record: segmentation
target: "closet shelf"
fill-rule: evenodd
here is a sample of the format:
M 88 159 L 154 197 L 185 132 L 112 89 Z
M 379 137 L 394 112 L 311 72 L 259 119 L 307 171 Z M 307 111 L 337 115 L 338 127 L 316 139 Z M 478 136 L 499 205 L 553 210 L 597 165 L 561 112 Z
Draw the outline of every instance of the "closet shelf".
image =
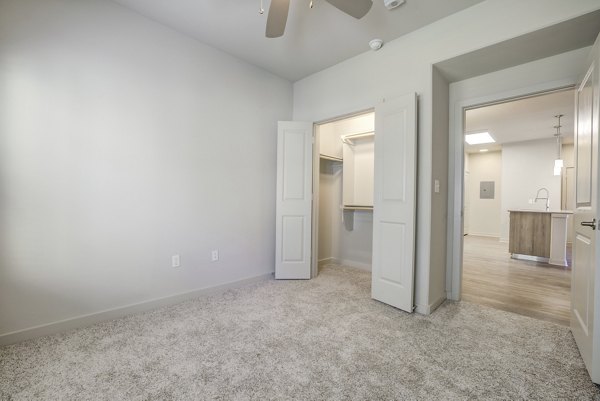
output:
M 373 206 L 355 205 L 344 205 L 343 204 L 342 209 L 347 210 L 368 210 L 372 211 L 373 210 Z
M 364 138 L 366 138 L 374 136 L 375 132 L 373 131 L 366 131 L 368 132 L 363 132 L 359 133 L 344 135 L 340 137 L 343 143 L 350 145 L 354 145 L 353 139 L 354 140 Z
M 322 154 L 320 154 L 320 158 L 326 160 L 338 162 L 343 162 L 343 159 L 341 158 L 330 156 Z

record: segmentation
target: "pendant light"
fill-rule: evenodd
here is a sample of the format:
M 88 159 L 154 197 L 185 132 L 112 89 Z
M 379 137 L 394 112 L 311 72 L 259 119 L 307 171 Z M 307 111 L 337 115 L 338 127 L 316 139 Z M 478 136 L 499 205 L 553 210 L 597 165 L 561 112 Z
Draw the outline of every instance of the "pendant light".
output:
M 562 147 L 562 143 L 560 129 L 561 128 L 560 119 L 564 116 L 561 114 L 555 116 L 558 120 L 558 124 L 554 127 L 556 130 L 556 134 L 553 135 L 557 138 L 557 157 L 554 163 L 554 175 L 559 176 L 561 175 L 564 164 L 563 160 L 561 156 Z

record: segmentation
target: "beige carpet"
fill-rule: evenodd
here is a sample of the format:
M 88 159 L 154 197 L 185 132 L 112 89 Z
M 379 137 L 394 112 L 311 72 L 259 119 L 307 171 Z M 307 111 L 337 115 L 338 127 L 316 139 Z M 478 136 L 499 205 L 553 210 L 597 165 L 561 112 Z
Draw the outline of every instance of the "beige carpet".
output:
M 431 316 L 410 315 L 370 299 L 370 274 L 357 270 L 328 266 L 315 281 L 268 281 L 208 298 L 204 298 L 58 335 L 0 348 L 0 400 L 282 400 L 503 399 L 600 399 L 598 388 L 590 382 L 569 330 L 564 327 L 468 303 L 447 303 Z

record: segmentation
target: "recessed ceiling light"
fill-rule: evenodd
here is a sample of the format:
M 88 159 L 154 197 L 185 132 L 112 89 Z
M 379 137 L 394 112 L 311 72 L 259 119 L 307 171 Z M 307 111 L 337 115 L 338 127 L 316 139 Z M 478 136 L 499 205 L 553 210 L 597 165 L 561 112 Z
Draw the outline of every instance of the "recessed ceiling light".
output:
M 490 150 L 488 149 L 481 149 L 478 151 L 483 152 L 487 152 Z
M 495 141 L 488 132 L 479 132 L 481 133 L 469 134 L 465 135 L 465 140 L 469 145 L 473 145 L 490 143 L 494 143 Z

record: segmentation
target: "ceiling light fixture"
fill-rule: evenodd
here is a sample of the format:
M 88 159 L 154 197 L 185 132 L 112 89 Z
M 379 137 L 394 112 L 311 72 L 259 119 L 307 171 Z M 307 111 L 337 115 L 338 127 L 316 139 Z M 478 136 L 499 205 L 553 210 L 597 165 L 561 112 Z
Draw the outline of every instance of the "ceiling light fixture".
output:
M 475 145 L 482 144 L 493 143 L 497 142 L 490 136 L 489 132 L 481 132 L 479 133 L 469 134 L 465 135 L 465 141 L 470 145 Z
M 554 163 L 554 176 L 560 176 L 562 172 L 562 169 L 564 165 L 564 162 L 561 156 L 562 144 L 560 129 L 561 127 L 560 120 L 564 115 L 560 114 L 555 116 L 558 120 L 558 124 L 554 127 L 557 131 L 554 135 L 557 139 L 557 158 Z
M 392 9 L 396 8 L 405 3 L 405 0 L 384 0 L 384 4 L 388 10 L 392 10 Z
M 479 152 L 487 152 L 490 150 L 488 149 L 480 149 Z
M 264 13 L 263 0 L 260 0 L 260 4 L 259 13 L 261 15 L 265 14 Z
M 279 38 L 284 34 L 289 14 L 290 6 L 292 0 L 270 0 L 265 33 L 266 38 Z M 340 11 L 356 19 L 361 19 L 369 12 L 373 4 L 373 0 L 324 0 Z M 314 6 L 318 0 L 309 1 L 309 7 Z
M 376 51 L 382 48 L 384 43 L 382 39 L 374 39 L 369 42 L 369 47 L 374 51 Z

